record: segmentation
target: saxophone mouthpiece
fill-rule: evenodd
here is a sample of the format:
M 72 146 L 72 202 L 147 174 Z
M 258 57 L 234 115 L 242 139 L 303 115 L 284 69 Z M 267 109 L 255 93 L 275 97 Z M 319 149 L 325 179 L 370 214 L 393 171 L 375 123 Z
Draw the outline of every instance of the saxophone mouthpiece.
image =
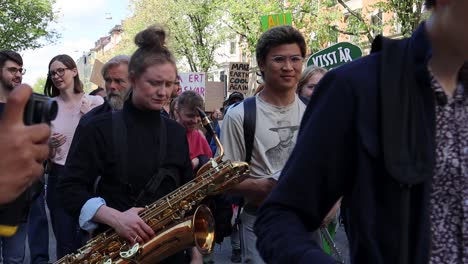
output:
M 197 110 L 199 114 L 201 119 L 207 118 L 207 115 L 206 114 L 201 108 L 197 107 Z
M 203 110 L 198 107 L 197 106 L 197 110 L 201 119 L 202 124 L 210 135 L 213 136 L 215 133 L 212 123 L 212 122 Z

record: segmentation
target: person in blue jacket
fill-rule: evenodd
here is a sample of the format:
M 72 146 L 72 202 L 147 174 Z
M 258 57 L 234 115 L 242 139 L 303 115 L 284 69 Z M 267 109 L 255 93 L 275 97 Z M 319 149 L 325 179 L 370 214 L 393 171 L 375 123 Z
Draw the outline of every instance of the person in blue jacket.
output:
M 339 197 L 343 196 L 345 223 L 350 244 L 351 263 L 417 263 L 468 263 L 468 226 L 466 222 L 468 211 L 468 84 L 468 0 L 426 0 L 426 6 L 432 13 L 429 19 L 418 28 L 409 39 L 394 42 L 380 38 L 373 45 L 374 50 L 381 50 L 366 57 L 330 71 L 320 82 L 304 115 L 296 146 L 284 168 L 278 184 L 258 211 L 255 232 L 258 238 L 257 247 L 261 255 L 267 263 L 337 263 L 334 259 L 324 254 L 310 237 L 309 232 L 318 228 L 322 220 Z

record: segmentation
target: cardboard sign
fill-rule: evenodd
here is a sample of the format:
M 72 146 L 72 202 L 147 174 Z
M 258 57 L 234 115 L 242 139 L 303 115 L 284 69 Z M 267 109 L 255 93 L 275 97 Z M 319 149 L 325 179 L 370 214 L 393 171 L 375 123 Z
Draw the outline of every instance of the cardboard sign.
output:
M 202 96 L 205 100 L 206 89 L 205 91 L 206 74 L 204 73 L 198 73 L 191 72 L 187 73 L 178 73 L 181 78 L 180 84 L 181 86 L 181 92 L 188 91 L 186 90 L 191 90 L 196 92 Z
M 292 17 L 291 13 L 286 13 L 282 14 L 276 14 L 264 16 L 261 17 L 261 24 L 262 32 L 264 32 L 273 27 L 281 25 L 292 25 Z
M 97 59 L 95 59 L 91 75 L 90 79 L 90 83 L 91 82 L 103 88 L 105 87 L 105 82 L 101 73 L 102 69 L 104 64 L 100 61 Z
M 307 62 L 307 66 L 314 65 L 327 69 L 331 69 L 361 57 L 362 55 L 362 50 L 357 46 L 351 43 L 347 42 L 341 42 L 315 53 L 310 56 Z
M 228 88 L 228 92 L 239 92 L 245 94 L 248 92 L 249 76 L 249 63 L 233 62 L 232 61 L 229 65 Z
M 205 111 L 209 112 L 213 112 L 216 108 L 217 109 L 221 108 L 224 100 L 224 82 L 207 82 L 206 85 L 206 90 L 205 107 Z

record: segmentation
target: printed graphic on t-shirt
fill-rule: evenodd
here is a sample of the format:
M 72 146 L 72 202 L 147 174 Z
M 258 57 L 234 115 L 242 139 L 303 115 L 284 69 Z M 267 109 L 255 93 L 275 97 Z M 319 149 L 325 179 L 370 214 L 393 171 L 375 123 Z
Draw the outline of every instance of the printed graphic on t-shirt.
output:
M 296 143 L 293 140 L 295 134 L 299 127 L 298 125 L 292 126 L 290 121 L 283 120 L 277 122 L 277 127 L 270 128 L 269 130 L 277 133 L 279 139 L 279 143 L 275 146 L 271 148 L 266 151 L 266 155 L 272 167 L 273 171 L 281 170 L 284 164 L 289 157 Z

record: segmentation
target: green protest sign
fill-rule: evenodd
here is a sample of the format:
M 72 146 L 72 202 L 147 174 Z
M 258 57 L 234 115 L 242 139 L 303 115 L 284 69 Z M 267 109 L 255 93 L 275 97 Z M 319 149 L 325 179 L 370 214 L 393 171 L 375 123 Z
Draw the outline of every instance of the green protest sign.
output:
M 331 69 L 361 57 L 362 55 L 362 50 L 357 46 L 351 43 L 347 42 L 341 42 L 320 51 L 310 56 L 307 62 L 307 66 L 314 65 L 328 69 Z
M 285 13 L 283 14 L 275 14 L 271 15 L 261 16 L 261 24 L 262 32 L 264 32 L 271 28 L 275 26 L 284 25 L 292 25 L 292 15 L 289 13 Z

